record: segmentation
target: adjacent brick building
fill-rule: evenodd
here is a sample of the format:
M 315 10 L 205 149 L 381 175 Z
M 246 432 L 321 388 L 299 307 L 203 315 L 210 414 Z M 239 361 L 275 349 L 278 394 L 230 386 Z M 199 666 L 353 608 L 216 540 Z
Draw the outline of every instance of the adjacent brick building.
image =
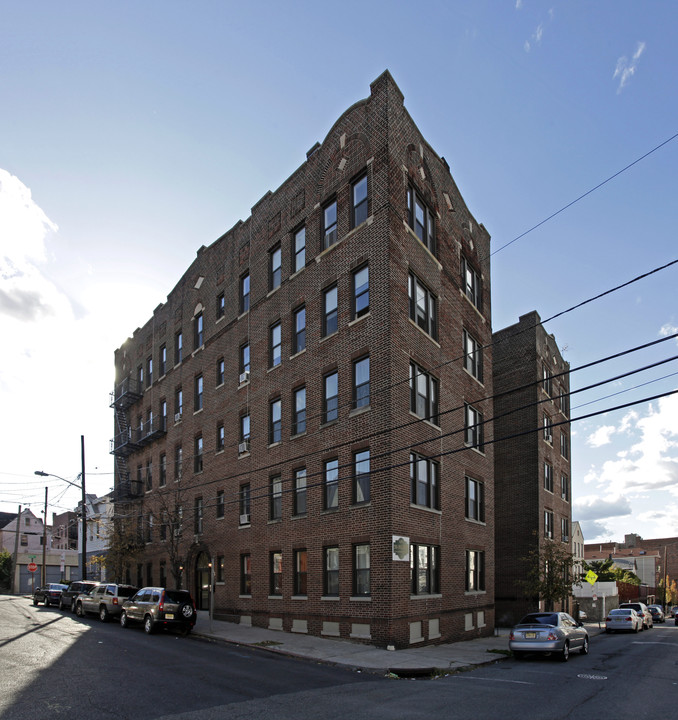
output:
M 384 646 L 444 642 L 493 632 L 494 528 L 493 446 L 484 444 L 485 418 L 491 416 L 492 379 L 489 234 L 470 214 L 443 159 L 426 142 L 403 105 L 403 96 L 387 71 L 372 83 L 370 96 L 350 107 L 281 187 L 264 195 L 244 220 L 198 254 L 163 304 L 115 353 L 116 383 L 113 395 L 116 515 L 134 519 L 146 548 L 128 579 L 141 584 L 182 582 L 203 609 L 209 604 L 210 573 L 215 570 L 215 616 L 293 632 L 357 638 Z
M 527 576 L 526 559 L 530 551 L 546 539 L 562 542 L 571 552 L 571 488 L 569 402 L 569 363 L 563 360 L 554 337 L 544 330 L 537 311 L 520 316 L 518 323 L 498 331 L 493 334 L 495 470 L 495 585 L 496 619 L 498 625 L 513 625 L 527 612 L 535 609 L 539 598 L 529 598 L 520 583 Z M 568 609 L 569 599 L 565 600 L 564 609 Z

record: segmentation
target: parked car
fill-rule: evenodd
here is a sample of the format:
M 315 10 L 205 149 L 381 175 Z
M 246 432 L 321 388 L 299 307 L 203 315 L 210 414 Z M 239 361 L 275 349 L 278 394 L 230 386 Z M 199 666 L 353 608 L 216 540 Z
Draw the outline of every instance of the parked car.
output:
M 121 614 L 124 601 L 135 594 L 139 588 L 130 585 L 111 583 L 99 583 L 88 592 L 80 594 L 76 600 L 76 613 L 79 617 L 83 617 L 88 613 L 97 613 L 102 622 L 106 622 L 111 618 L 118 618 Z
M 652 616 L 653 622 L 658 623 L 665 623 L 665 618 L 663 610 L 660 605 L 649 605 L 648 608 Z
M 645 604 L 641 602 L 626 602 L 624 603 L 620 603 L 619 608 L 630 608 L 635 610 L 643 619 L 643 629 L 649 629 L 653 627 L 653 620 L 652 615 Z
M 120 619 L 121 627 L 127 627 L 134 622 L 143 622 L 143 626 L 146 633 L 151 634 L 157 629 L 167 628 L 178 630 L 184 634 L 188 634 L 195 625 L 197 616 L 195 604 L 188 590 L 169 589 L 158 587 L 147 587 L 141 589 L 132 597 L 124 602 Z
M 568 614 L 564 612 L 536 612 L 526 615 L 511 631 L 509 637 L 509 648 L 517 659 L 522 659 L 528 652 L 536 652 L 557 654 L 561 661 L 567 661 L 571 651 L 577 649 L 583 654 L 587 654 L 589 650 L 589 639 L 588 634 L 581 622 L 577 622 Z
M 618 608 L 610 610 L 606 618 L 606 633 L 621 631 L 638 632 L 643 630 L 643 620 L 633 608 Z
M 59 610 L 70 610 L 71 612 L 75 612 L 75 603 L 77 596 L 92 589 L 97 585 L 97 581 L 80 580 L 76 581 L 72 581 L 62 592 L 59 601 Z
M 67 587 L 65 584 L 55 583 L 50 583 L 44 586 L 36 588 L 33 594 L 33 605 L 37 606 L 42 601 L 46 607 L 58 604 L 62 591 Z
M 678 604 L 677 606 L 673 606 L 671 609 L 671 614 L 674 618 L 677 617 L 678 617 Z

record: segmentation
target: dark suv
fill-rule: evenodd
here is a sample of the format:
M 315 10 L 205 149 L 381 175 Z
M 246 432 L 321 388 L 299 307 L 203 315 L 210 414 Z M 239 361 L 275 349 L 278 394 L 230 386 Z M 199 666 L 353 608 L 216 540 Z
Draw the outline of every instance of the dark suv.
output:
M 76 599 L 76 613 L 79 617 L 83 617 L 88 613 L 97 613 L 102 622 L 106 622 L 111 618 L 120 617 L 124 601 L 135 594 L 139 588 L 134 586 L 114 583 L 97 583 L 94 588 L 85 593 L 80 594 Z
M 176 629 L 186 636 L 195 625 L 197 616 L 195 604 L 188 590 L 182 590 L 153 587 L 147 587 L 141 589 L 132 597 L 124 602 L 120 619 L 121 627 L 128 627 L 131 622 L 143 622 L 144 631 L 149 634 L 160 628 Z
M 36 588 L 33 595 L 33 605 L 37 606 L 40 601 L 44 602 L 45 607 L 49 607 L 51 604 L 58 605 L 62 591 L 66 588 L 66 584 L 54 583 L 49 583 L 47 586 Z
M 62 591 L 59 601 L 59 610 L 70 610 L 71 612 L 75 612 L 75 603 L 76 599 L 79 594 L 87 592 L 97 585 L 96 581 L 79 580 L 70 582 L 66 589 Z

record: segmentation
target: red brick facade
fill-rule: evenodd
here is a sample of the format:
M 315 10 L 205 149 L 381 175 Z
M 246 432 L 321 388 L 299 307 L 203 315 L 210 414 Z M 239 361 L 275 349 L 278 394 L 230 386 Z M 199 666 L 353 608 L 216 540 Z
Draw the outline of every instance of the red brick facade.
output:
M 493 445 L 471 449 L 484 425 L 465 433 L 466 403 L 489 419 L 492 411 L 491 348 L 479 351 L 475 367 L 464 368 L 464 332 L 481 347 L 491 345 L 489 235 L 470 214 L 443 159 L 425 142 L 403 105 L 403 97 L 388 71 L 372 83 L 370 97 L 350 107 L 286 182 L 257 203 L 249 216 L 208 247 L 204 247 L 154 316 L 116 351 L 115 432 L 116 494 L 127 514 L 136 517 L 147 541 L 139 570 L 143 584 L 159 583 L 162 562 L 170 585 L 167 535 L 177 531 L 185 587 L 205 606 L 206 560 L 219 564 L 214 599 L 215 615 L 296 632 L 360 638 L 382 646 L 442 642 L 491 633 L 494 625 Z M 295 508 L 295 471 L 306 470 L 306 512 Z M 182 506 L 182 527 L 162 529 L 162 507 Z M 305 349 L 295 351 L 297 309 L 305 308 Z M 410 559 L 394 559 L 393 537 L 410 539 Z M 483 489 L 468 520 L 467 476 Z M 411 453 L 418 453 L 419 495 L 411 495 Z M 305 389 L 305 418 L 294 414 L 295 390 Z M 238 494 L 245 483 L 250 487 L 249 517 L 245 518 Z M 183 450 L 182 480 L 174 482 L 176 447 Z M 242 312 L 242 280 L 249 273 L 249 310 Z M 242 446 L 241 416 L 250 415 L 249 443 Z M 175 337 L 183 335 L 183 359 L 175 364 Z M 280 400 L 280 425 L 271 426 L 272 403 Z M 412 400 L 410 373 L 420 380 L 421 396 Z M 250 349 L 249 375 L 243 378 L 242 347 Z M 298 255 L 298 230 L 305 228 L 305 258 Z M 250 556 L 251 585 L 243 577 L 243 556 Z M 183 409 L 175 423 L 177 388 L 183 390 Z M 202 376 L 201 407 L 196 410 L 197 377 Z M 166 478 L 160 486 L 161 455 L 166 457 Z M 439 468 L 436 487 L 424 474 Z M 335 403 L 330 379 L 336 371 L 338 383 Z M 363 268 L 368 268 L 369 300 L 365 293 Z M 202 437 L 202 459 L 193 456 Z M 336 229 L 331 206 L 336 200 Z

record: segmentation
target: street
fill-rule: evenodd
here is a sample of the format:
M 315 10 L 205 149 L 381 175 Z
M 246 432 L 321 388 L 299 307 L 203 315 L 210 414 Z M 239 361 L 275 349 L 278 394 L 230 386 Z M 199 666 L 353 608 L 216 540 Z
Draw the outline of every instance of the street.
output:
M 94 617 L 82 620 L 53 608 L 33 607 L 29 599 L 0 596 L 0 718 L 4 720 L 86 718 L 201 720 L 215 718 L 324 718 L 496 718 L 527 718 L 555 720 L 577 716 L 637 720 L 673 716 L 678 702 L 678 628 L 670 623 L 636 635 L 600 635 L 592 638 L 589 656 L 573 655 L 567 664 L 538 656 L 519 662 L 511 658 L 445 677 L 415 680 L 382 678 L 376 675 L 289 658 L 256 649 L 204 641 L 163 632 L 149 637 L 140 628 L 122 629 L 116 622 L 104 624 Z

